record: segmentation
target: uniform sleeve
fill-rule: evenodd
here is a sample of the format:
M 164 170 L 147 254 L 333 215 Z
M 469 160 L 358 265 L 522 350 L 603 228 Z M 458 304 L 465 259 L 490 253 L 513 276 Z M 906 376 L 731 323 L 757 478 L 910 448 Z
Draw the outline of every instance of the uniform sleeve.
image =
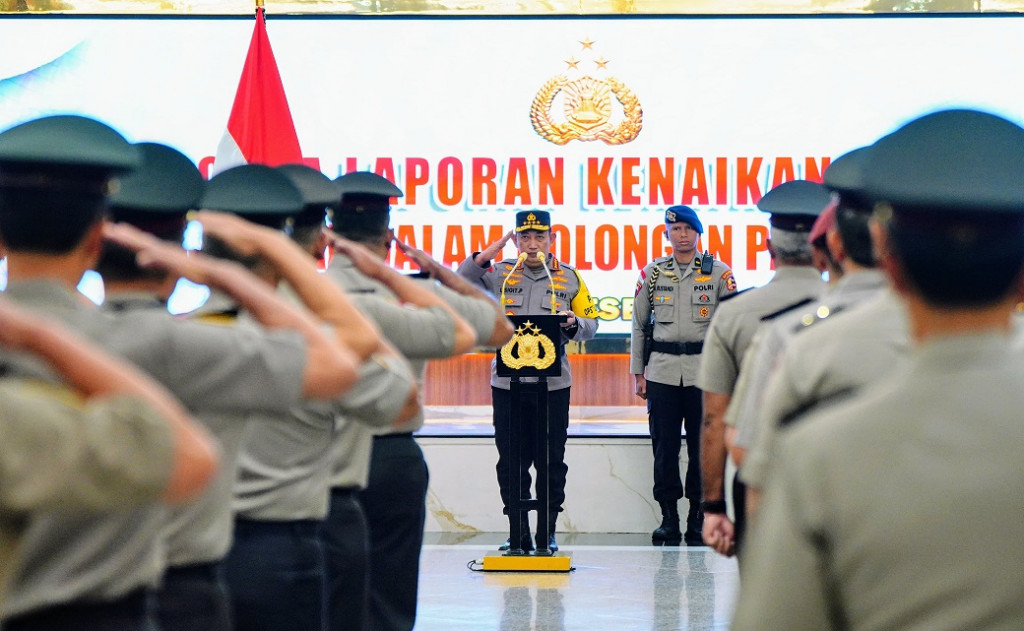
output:
M 718 311 L 712 319 L 704 341 L 696 384 L 702 390 L 720 394 L 731 395 L 735 387 L 739 371 L 732 349 L 727 345 L 722 336 L 723 328 L 734 322 L 730 313 L 727 309 L 725 313 Z
M 142 401 L 127 397 L 113 397 L 81 402 L 58 387 L 9 381 L 0 387 L 0 426 L 4 444 L 0 456 L 0 502 L 5 512 L 22 513 L 43 510 L 106 510 L 155 501 L 162 495 L 172 472 L 175 446 L 171 428 L 165 420 Z
M 475 262 L 474 258 L 476 254 L 476 252 L 460 264 L 456 271 L 461 276 L 483 288 L 489 291 L 493 291 L 493 288 L 489 287 L 485 280 L 485 276 L 490 269 L 482 267 Z
M 715 272 L 719 275 L 718 287 L 718 297 L 721 298 L 733 294 L 737 292 L 737 283 L 731 269 L 723 263 L 719 262 L 722 270 Z
M 187 321 L 171 322 L 168 332 L 163 374 L 157 378 L 192 409 L 217 412 L 250 412 L 283 413 L 302 400 L 303 382 L 308 356 L 306 342 L 299 332 L 288 330 L 272 330 L 245 324 L 214 325 Z
M 779 359 L 778 365 L 767 378 L 761 403 L 759 417 L 756 421 L 756 434 L 740 473 L 741 480 L 750 486 L 764 489 L 770 478 L 775 457 L 776 441 L 783 419 L 794 411 L 794 403 L 797 399 L 797 390 L 794 386 L 789 354 L 783 352 Z
M 784 629 L 788 631 L 815 631 L 836 629 L 833 613 L 834 599 L 828 595 L 832 579 L 828 576 L 827 549 L 819 515 L 824 511 L 819 494 L 812 490 L 819 477 L 803 456 L 807 446 L 791 448 L 788 442 L 781 450 L 784 455 L 783 464 L 766 491 L 757 519 L 752 522 L 750 535 L 745 545 L 742 594 L 731 627 L 732 631 L 750 631 L 766 629 Z
M 476 341 L 479 346 L 485 344 L 493 335 L 496 322 L 496 307 L 489 299 L 479 296 L 467 296 L 459 293 L 434 281 L 430 281 L 431 289 L 436 293 L 458 314 L 467 321 L 476 334 Z
M 416 379 L 407 361 L 400 357 L 375 354 L 360 367 L 359 379 L 356 385 L 338 401 L 337 411 L 347 419 L 355 421 L 372 428 L 386 427 L 396 420 L 416 384 Z
M 632 325 L 630 341 L 630 374 L 643 374 L 645 368 L 643 357 L 644 331 L 650 326 L 650 319 L 651 309 L 648 297 L 650 279 L 648 273 L 650 266 L 641 270 L 636 286 L 632 316 Z
M 735 422 L 737 430 L 736 445 L 749 450 L 754 446 L 761 428 L 762 409 L 766 385 L 776 369 L 782 347 L 782 335 L 779 328 L 774 326 L 767 326 L 761 328 L 755 335 L 744 359 L 740 375 L 740 381 L 745 383 L 742 394 L 738 397 Z
M 573 270 L 577 279 L 579 287 L 577 292 L 570 304 L 570 308 L 577 317 L 587 319 L 596 319 L 598 311 L 596 303 L 578 270 Z
M 351 298 L 364 314 L 377 324 L 386 338 L 401 354 L 410 359 L 425 359 L 450 357 L 455 350 L 455 321 L 453 315 L 441 306 L 422 307 L 402 306 L 391 300 L 370 294 L 353 294 Z
M 586 341 L 594 338 L 598 329 L 599 321 L 597 317 L 596 303 L 592 297 L 578 270 L 573 270 L 578 282 L 578 289 L 570 304 L 570 308 L 577 317 L 576 321 L 577 327 L 572 337 L 573 341 Z

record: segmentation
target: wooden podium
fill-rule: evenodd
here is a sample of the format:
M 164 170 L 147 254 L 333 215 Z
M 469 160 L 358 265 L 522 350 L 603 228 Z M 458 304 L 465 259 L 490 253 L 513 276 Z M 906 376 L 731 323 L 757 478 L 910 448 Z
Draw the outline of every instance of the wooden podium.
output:
M 547 378 L 561 376 L 561 360 L 564 352 L 560 325 L 566 321 L 566 315 L 511 315 L 510 319 L 515 327 L 515 334 L 507 344 L 497 351 L 496 370 L 498 377 L 510 377 L 510 417 L 513 423 L 510 431 L 508 488 L 511 494 L 508 510 L 510 525 L 510 549 L 501 555 L 484 556 L 483 567 L 484 571 L 519 571 L 567 572 L 571 570 L 571 559 L 568 555 L 553 553 L 549 548 L 549 511 L 548 389 Z M 529 499 L 530 489 L 523 489 L 520 471 L 523 465 L 522 446 L 525 440 L 534 440 L 537 498 Z M 522 400 L 524 395 L 537 397 L 538 417 L 534 436 L 525 436 L 522 427 Z M 537 510 L 537 550 L 531 553 L 521 549 L 523 523 L 530 510 Z

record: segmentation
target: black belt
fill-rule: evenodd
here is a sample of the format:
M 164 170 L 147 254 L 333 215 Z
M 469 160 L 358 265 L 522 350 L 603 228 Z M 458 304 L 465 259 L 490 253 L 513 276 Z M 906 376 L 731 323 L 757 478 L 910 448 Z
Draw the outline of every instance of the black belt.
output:
M 651 348 L 652 352 L 657 352 L 675 355 L 697 355 L 701 354 L 703 347 L 703 342 L 674 342 L 652 341 Z
M 404 432 L 402 433 L 398 433 L 375 435 L 373 438 L 376 440 L 403 439 L 413 439 L 413 432 Z

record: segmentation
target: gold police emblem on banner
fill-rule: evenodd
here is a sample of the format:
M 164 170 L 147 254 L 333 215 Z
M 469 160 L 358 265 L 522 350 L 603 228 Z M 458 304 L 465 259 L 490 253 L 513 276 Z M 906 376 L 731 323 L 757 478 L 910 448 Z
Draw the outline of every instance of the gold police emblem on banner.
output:
M 517 329 L 514 336 L 500 351 L 502 360 L 508 367 L 517 370 L 527 367 L 541 370 L 550 366 L 554 363 L 557 355 L 553 341 L 547 336 L 541 333 L 539 328 L 528 321 Z
M 611 145 L 625 144 L 635 139 L 642 129 L 642 108 L 636 95 L 621 81 L 613 76 L 601 80 L 587 74 L 571 80 L 567 75 L 557 75 L 546 82 L 537 93 L 531 106 L 531 121 L 536 132 L 545 139 L 558 145 L 564 145 L 574 140 L 587 141 L 599 140 Z M 556 121 L 551 112 L 558 95 L 562 95 L 562 110 L 564 121 Z M 613 122 L 613 101 L 617 101 L 622 109 L 622 119 L 617 123 Z M 608 61 L 602 57 L 591 60 L 599 70 L 607 70 Z M 585 63 L 572 57 L 565 62 L 571 70 L 579 71 L 579 63 Z M 592 51 L 594 42 L 588 39 L 580 42 L 584 51 Z

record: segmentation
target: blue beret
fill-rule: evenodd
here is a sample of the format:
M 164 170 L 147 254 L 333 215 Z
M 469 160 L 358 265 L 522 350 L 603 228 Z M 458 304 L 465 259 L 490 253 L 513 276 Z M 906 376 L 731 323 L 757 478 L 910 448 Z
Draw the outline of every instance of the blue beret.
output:
M 703 234 L 703 227 L 695 211 L 687 206 L 679 205 L 670 207 L 665 211 L 665 223 L 670 224 L 680 222 L 689 223 L 699 234 Z

